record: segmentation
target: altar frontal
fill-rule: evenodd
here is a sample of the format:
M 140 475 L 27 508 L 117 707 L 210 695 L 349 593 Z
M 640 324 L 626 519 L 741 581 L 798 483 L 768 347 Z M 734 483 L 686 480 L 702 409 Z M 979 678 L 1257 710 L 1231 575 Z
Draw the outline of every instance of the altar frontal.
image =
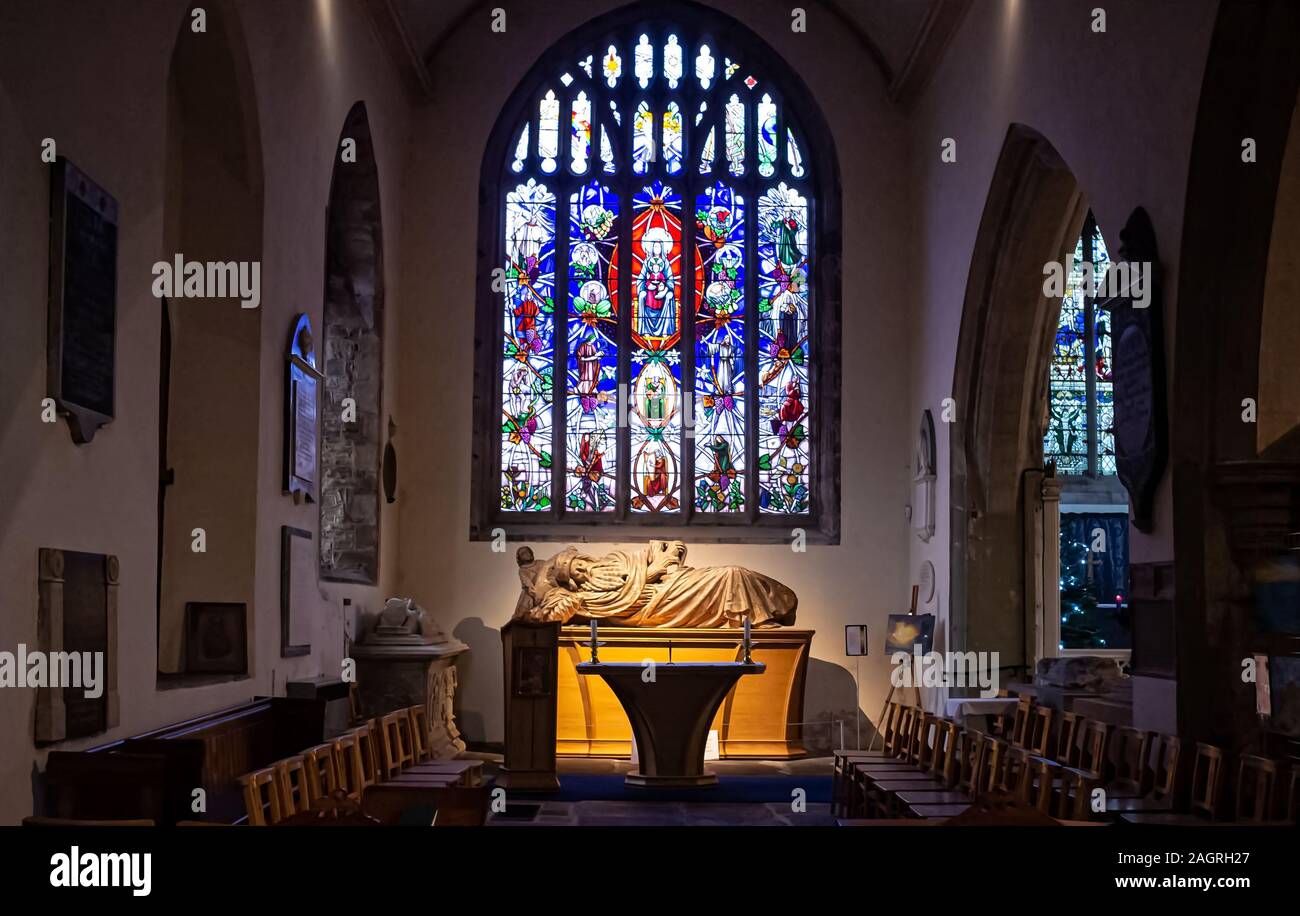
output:
M 614 552 L 595 558 L 570 547 L 545 560 L 537 560 L 527 546 L 516 553 L 522 588 L 513 619 L 523 623 L 558 623 L 556 695 L 556 753 L 561 756 L 630 756 L 633 732 L 622 705 L 602 678 L 580 677 L 576 665 L 589 659 L 590 621 L 600 622 L 601 661 L 666 664 L 677 662 L 732 662 L 742 660 L 742 629 L 747 619 L 752 624 L 753 660 L 767 666 L 762 677 L 741 678 L 722 703 L 709 729 L 718 733 L 720 757 L 794 757 L 806 755 L 801 730 L 807 660 L 814 631 L 794 628 L 798 597 L 785 585 L 760 573 L 737 566 L 694 568 L 685 565 L 686 545 L 679 541 L 650 541 L 646 550 Z

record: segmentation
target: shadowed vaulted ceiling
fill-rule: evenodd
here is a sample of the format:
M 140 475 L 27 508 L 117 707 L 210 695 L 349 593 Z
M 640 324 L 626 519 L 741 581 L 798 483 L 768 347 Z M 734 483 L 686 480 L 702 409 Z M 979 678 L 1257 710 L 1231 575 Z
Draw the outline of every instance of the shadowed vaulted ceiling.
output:
M 905 105 L 924 87 L 972 0 L 806 0 L 802 3 L 783 4 L 783 8 L 803 5 L 812 24 L 829 18 L 834 28 L 849 30 L 879 70 L 892 99 Z M 502 5 L 498 0 L 365 0 L 381 35 L 402 72 L 409 88 L 418 96 L 430 96 L 433 91 L 429 66 L 446 40 L 472 17 Z

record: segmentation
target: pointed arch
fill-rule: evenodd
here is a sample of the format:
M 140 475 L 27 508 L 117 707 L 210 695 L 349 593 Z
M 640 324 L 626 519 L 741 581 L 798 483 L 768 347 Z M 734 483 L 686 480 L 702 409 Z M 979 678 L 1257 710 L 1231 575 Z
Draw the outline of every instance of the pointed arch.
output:
M 840 231 L 838 164 L 831 135 L 809 90 L 773 49 L 737 21 L 694 2 L 638 2 L 594 20 L 561 39 L 538 60 L 504 106 L 483 155 L 480 189 L 471 537 L 483 539 L 504 524 L 534 539 L 609 538 L 611 529 L 704 541 L 788 542 L 792 526 L 816 543 L 839 543 Z M 682 421 L 688 409 L 704 433 Z M 728 263 L 713 257 L 712 250 L 730 250 Z M 599 227 L 583 221 L 599 211 Z
M 160 449 L 158 595 L 158 669 L 161 674 L 185 674 L 185 620 L 188 602 L 229 602 L 254 607 L 259 412 L 248 407 L 260 403 L 262 309 L 244 309 L 232 298 L 163 300 L 161 355 L 159 430 Z M 252 73 L 240 18 L 233 2 L 204 2 L 206 32 L 194 33 L 189 10 L 181 22 L 168 73 L 165 193 L 161 260 L 168 263 L 182 254 L 186 262 L 261 262 L 263 229 L 263 180 L 261 142 Z M 195 528 L 203 528 L 207 552 L 195 553 L 190 546 Z M 248 646 L 252 648 L 252 614 L 247 614 Z
M 1064 261 L 1074 247 L 1087 212 L 1077 180 L 1051 142 L 1030 127 L 1012 123 L 998 159 L 973 252 L 961 322 L 953 384 L 956 414 L 950 427 L 951 637 L 954 651 L 1000 651 L 1004 667 L 1029 664 L 1035 615 L 1026 598 L 1025 537 L 1022 479 L 1027 470 L 1041 467 L 1043 432 L 1041 411 L 1047 383 L 1050 346 L 1061 304 L 1043 294 L 1043 264 Z

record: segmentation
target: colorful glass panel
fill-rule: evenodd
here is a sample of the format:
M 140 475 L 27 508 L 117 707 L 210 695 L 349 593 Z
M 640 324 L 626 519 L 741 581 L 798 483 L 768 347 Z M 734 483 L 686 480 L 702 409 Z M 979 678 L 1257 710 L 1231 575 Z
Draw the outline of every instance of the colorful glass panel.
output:
M 765 178 L 771 177 L 775 171 L 777 155 L 777 107 L 769 94 L 764 94 L 757 107 L 756 117 L 758 130 L 757 143 L 757 157 L 759 174 Z
M 737 176 L 743 176 L 745 168 L 745 107 L 734 93 L 727 102 L 724 111 L 726 154 L 731 174 Z
M 566 507 L 572 511 L 608 512 L 614 510 L 617 477 L 618 351 L 618 275 L 619 202 L 616 193 L 594 181 L 570 195 L 569 222 L 569 290 L 566 391 Z
M 633 166 L 636 174 L 646 174 L 655 157 L 654 117 L 647 102 L 643 101 L 638 104 L 633 125 Z
M 670 88 L 676 89 L 683 72 L 683 52 L 676 35 L 670 35 L 663 52 L 663 63 L 664 73 Z
M 585 92 L 580 92 L 571 107 L 571 165 L 575 173 L 582 174 L 586 172 L 591 152 L 592 135 L 591 118 L 591 104 Z
M 761 512 L 799 514 L 810 512 L 810 468 L 809 363 L 811 358 L 808 321 L 809 217 L 807 199 L 783 183 L 761 195 L 758 204 L 758 303 L 759 321 L 758 386 L 758 449 L 759 503 Z
M 695 470 L 694 500 L 697 511 L 735 513 L 746 509 L 746 448 L 747 444 L 745 314 L 745 199 L 720 182 L 696 197 L 695 272 L 695 349 L 694 418 Z
M 553 91 L 548 91 L 540 103 L 539 146 L 538 152 L 542 160 L 541 166 L 543 171 L 549 174 L 556 170 L 556 159 L 559 154 L 559 126 L 560 104 Z
M 509 192 L 506 198 L 502 378 L 501 459 L 501 509 L 509 511 L 544 511 L 552 506 L 552 396 L 553 390 L 556 197 L 547 186 L 532 179 Z
M 630 502 L 633 512 L 677 511 L 680 506 L 681 444 L 681 268 L 681 196 L 658 181 L 636 193 L 633 203 L 631 335 L 634 349 L 631 354 L 632 378 L 628 413 L 631 463 Z
M 683 118 L 678 102 L 670 102 L 663 118 L 663 138 L 662 147 L 664 152 L 665 166 L 668 174 L 675 175 L 681 171 L 683 158 Z

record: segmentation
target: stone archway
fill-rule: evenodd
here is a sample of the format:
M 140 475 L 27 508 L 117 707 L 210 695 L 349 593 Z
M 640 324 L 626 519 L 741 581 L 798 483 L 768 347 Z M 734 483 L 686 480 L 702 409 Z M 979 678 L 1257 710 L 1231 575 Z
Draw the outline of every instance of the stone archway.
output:
M 1174 632 L 1169 635 L 1176 654 L 1178 732 L 1186 739 L 1211 742 L 1234 752 L 1252 744 L 1266 753 L 1300 758 L 1294 740 L 1259 729 L 1253 685 L 1242 682 L 1243 661 L 1256 654 L 1296 656 L 1292 638 L 1261 629 L 1251 582 L 1259 565 L 1294 555 L 1287 535 L 1300 527 L 1300 451 L 1284 404 L 1270 403 L 1269 432 L 1262 438 L 1258 424 L 1243 421 L 1244 398 L 1259 398 L 1278 385 L 1260 377 L 1280 372 L 1295 387 L 1294 361 L 1273 349 L 1294 332 L 1268 311 L 1271 247 L 1287 237 L 1275 218 L 1294 206 L 1295 154 L 1288 146 L 1300 80 L 1300 6 L 1286 0 L 1220 4 L 1206 66 L 1191 151 L 1178 284 L 1171 408 L 1175 571 Z M 1253 140 L 1257 156 L 1248 163 L 1241 156 L 1245 137 Z M 1260 343 L 1266 326 L 1279 340 Z
M 383 420 L 382 409 L 384 292 L 382 224 L 377 166 L 365 104 L 358 100 L 347 114 L 336 149 L 327 215 L 326 278 L 322 332 L 325 382 L 321 407 L 320 492 L 320 565 L 322 579 L 375 584 L 379 573 L 379 494 Z
M 951 642 L 954 651 L 999 651 L 1003 668 L 1031 666 L 1037 615 L 1032 586 L 1034 572 L 1025 561 L 1024 477 L 1041 469 L 1043 403 L 1051 341 L 1060 305 L 1043 294 L 1043 264 L 1064 260 L 1074 247 L 1087 211 L 1075 177 L 1049 141 L 1028 126 L 1013 123 L 1004 142 L 980 224 L 967 285 L 953 382 L 954 416 L 950 430 L 951 596 Z

